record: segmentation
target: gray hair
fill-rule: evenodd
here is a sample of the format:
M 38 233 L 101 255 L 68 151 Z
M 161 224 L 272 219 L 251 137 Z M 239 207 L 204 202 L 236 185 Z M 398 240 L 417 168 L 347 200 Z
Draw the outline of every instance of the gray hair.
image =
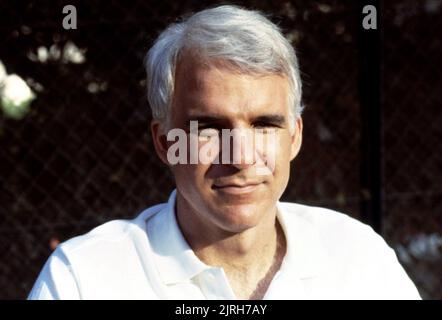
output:
M 208 60 L 220 60 L 225 61 L 237 68 L 241 72 L 255 74 L 280 74 L 286 76 L 289 82 L 290 88 L 288 99 L 291 117 L 298 118 L 301 114 L 303 108 L 301 104 L 302 87 L 297 59 L 294 49 L 276 25 L 259 12 L 243 9 L 239 7 L 230 5 L 221 6 L 201 11 L 178 23 L 172 24 L 162 32 L 146 56 L 145 65 L 147 76 L 147 94 L 153 118 L 168 126 L 170 109 L 174 91 L 175 72 L 178 61 L 183 52 L 189 50 Z

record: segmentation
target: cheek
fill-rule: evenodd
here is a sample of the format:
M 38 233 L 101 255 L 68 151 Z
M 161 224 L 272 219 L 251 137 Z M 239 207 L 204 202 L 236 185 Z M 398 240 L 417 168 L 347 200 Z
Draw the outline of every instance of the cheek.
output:
M 181 164 L 173 167 L 172 170 L 174 176 L 177 184 L 181 185 L 188 189 L 193 189 L 198 188 L 202 186 L 207 182 L 206 175 L 209 169 L 209 165 L 199 164 Z
M 289 137 L 284 136 L 279 140 L 278 149 L 278 156 L 279 160 L 278 162 L 282 165 L 288 166 L 290 165 L 291 147 L 290 141 L 291 141 Z
M 274 134 L 276 135 L 268 135 L 264 136 L 261 140 L 262 142 L 256 145 L 256 154 L 258 158 L 261 169 L 257 171 L 263 173 L 261 174 L 277 176 L 283 172 L 287 171 L 287 168 L 289 168 L 290 162 L 290 139 L 284 135 Z
M 292 153 L 291 136 L 288 135 L 281 139 L 279 150 L 279 152 L 280 162 L 279 160 L 280 165 L 284 170 L 287 175 L 288 175 L 290 171 L 291 157 Z

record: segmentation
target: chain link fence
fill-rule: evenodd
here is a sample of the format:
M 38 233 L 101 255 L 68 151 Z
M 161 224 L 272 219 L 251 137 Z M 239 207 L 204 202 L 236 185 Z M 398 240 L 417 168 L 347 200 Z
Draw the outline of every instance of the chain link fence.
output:
M 442 1 L 429 0 L 427 1 L 386 1 L 384 10 L 383 75 L 382 131 L 384 198 L 383 232 L 391 244 L 395 245 L 399 257 L 425 298 L 442 299 L 442 146 L 442 95 L 440 90 L 442 86 L 441 75 L 442 38 L 439 31 L 442 27 Z
M 0 298 L 25 298 L 44 263 L 57 244 L 111 219 L 135 217 L 143 208 L 166 200 L 173 187 L 173 178 L 155 154 L 149 132 L 150 113 L 145 95 L 144 55 L 160 31 L 184 14 L 222 3 L 218 1 L 135 1 L 131 3 L 95 0 L 71 2 L 77 8 L 78 30 L 63 30 L 62 25 L 64 1 L 49 4 L 18 2 L 0 2 L 0 58 L 9 73 L 15 73 L 24 78 L 36 95 L 26 116 L 19 121 L 0 114 Z M 382 126 L 372 130 L 382 130 L 382 233 L 398 255 L 424 298 L 441 298 L 442 196 L 441 187 L 441 94 L 435 88 L 441 87 L 440 72 L 441 41 L 436 36 L 441 26 L 442 0 L 430 0 L 421 2 L 387 1 L 382 6 Z M 304 139 L 302 152 L 292 164 L 292 179 L 282 199 L 333 208 L 360 219 L 364 192 L 361 187 L 361 103 L 358 89 L 357 2 L 351 1 L 244 1 L 235 3 L 268 12 L 297 48 L 305 90 Z

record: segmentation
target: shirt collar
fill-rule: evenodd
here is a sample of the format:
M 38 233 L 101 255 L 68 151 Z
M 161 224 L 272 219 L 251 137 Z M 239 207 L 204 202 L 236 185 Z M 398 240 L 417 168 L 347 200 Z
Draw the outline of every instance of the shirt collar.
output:
M 147 221 L 147 232 L 150 243 L 155 255 L 155 260 L 160 276 L 165 284 L 170 284 L 184 282 L 188 281 L 192 278 L 210 267 L 203 263 L 194 253 L 185 239 L 178 225 L 175 213 L 176 191 L 175 189 L 169 197 L 167 204 L 163 209 Z
M 211 267 L 205 264 L 196 256 L 184 237 L 178 225 L 175 213 L 176 190 L 172 191 L 165 207 L 147 221 L 147 234 L 155 255 L 155 260 L 161 279 L 167 284 L 186 282 Z M 278 201 L 277 206 L 278 210 L 277 217 L 286 236 L 287 249 L 280 272 L 289 273 L 299 279 L 305 279 L 319 276 L 322 272 L 325 265 L 325 252 L 316 229 L 313 224 L 295 212 L 288 212 L 284 204 Z
M 322 243 L 318 232 L 313 223 L 309 221 L 299 212 L 295 210 L 288 210 L 286 204 L 278 201 L 277 205 L 278 211 L 277 216 L 286 236 L 287 248 L 286 254 L 280 271 L 291 273 L 297 278 L 302 280 L 319 276 L 324 270 L 326 258 L 326 252 Z

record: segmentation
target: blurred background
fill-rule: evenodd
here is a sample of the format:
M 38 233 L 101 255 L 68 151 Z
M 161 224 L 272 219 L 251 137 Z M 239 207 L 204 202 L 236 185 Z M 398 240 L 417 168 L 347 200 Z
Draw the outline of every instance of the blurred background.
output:
M 37 1 L 8 1 L 0 0 L 0 57 L 4 70 L 0 69 L 0 245 L 0 299 L 22 299 L 26 297 L 44 263 L 57 244 L 111 219 L 135 217 L 144 208 L 166 200 L 173 187 L 172 177 L 155 155 L 149 132 L 150 111 L 145 95 L 144 55 L 161 30 L 182 15 L 224 2 L 216 1 Z M 291 181 L 282 199 L 336 209 L 371 224 L 396 251 L 401 262 L 425 299 L 442 299 L 442 155 L 441 61 L 442 0 L 403 1 L 393 0 L 378 2 L 379 17 L 378 30 L 361 31 L 361 1 L 250 0 L 229 2 L 266 12 L 278 23 L 297 50 L 305 89 L 304 140 L 300 155 L 293 163 Z M 69 4 L 76 6 L 78 19 L 76 31 L 62 29 L 63 7 Z

